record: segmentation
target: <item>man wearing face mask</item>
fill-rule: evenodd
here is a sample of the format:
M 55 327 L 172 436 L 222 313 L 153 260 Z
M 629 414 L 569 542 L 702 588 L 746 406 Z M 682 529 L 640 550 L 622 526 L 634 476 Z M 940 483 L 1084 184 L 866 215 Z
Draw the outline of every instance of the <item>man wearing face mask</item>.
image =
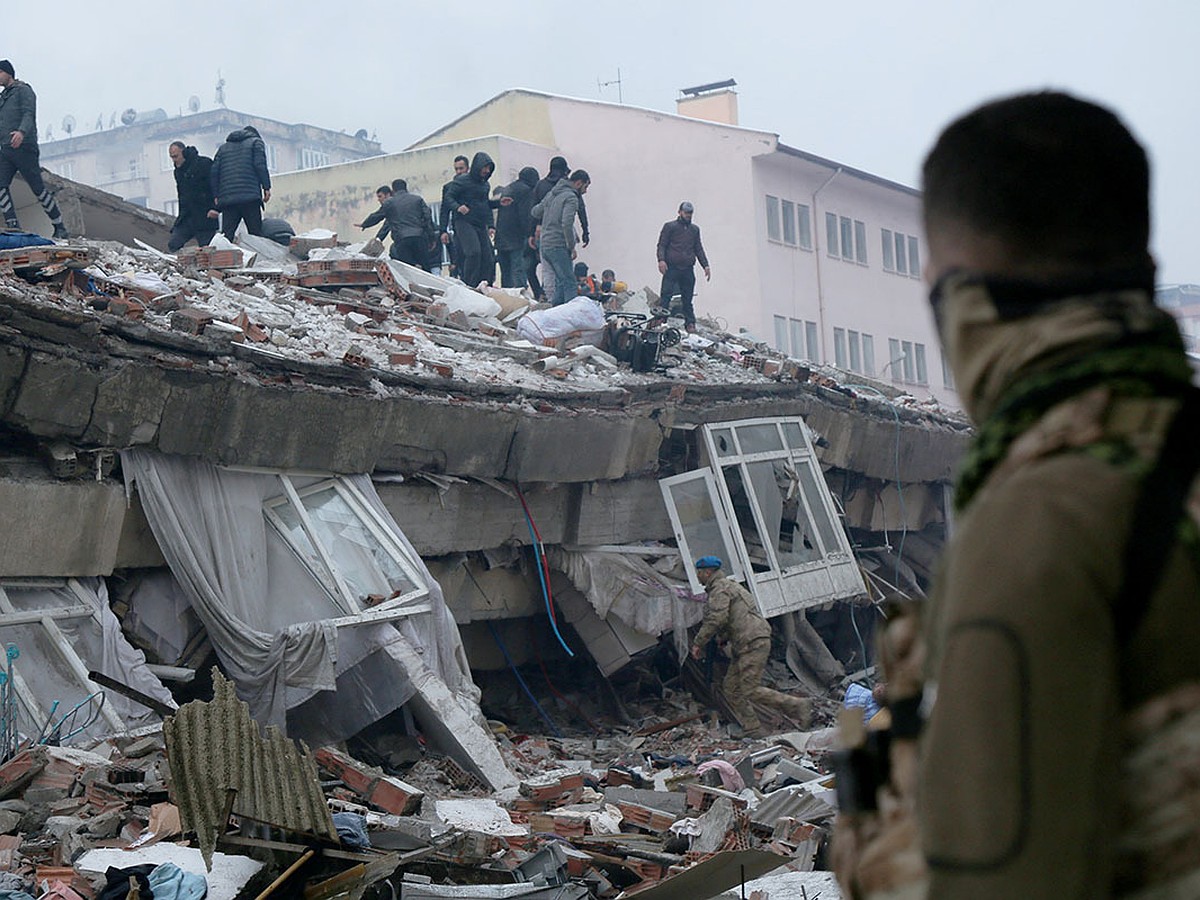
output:
M 956 528 L 924 615 L 924 637 L 912 654 L 924 658 L 924 683 L 888 692 L 894 739 L 917 747 L 914 784 L 892 786 L 915 805 L 919 852 L 927 873 L 915 878 L 914 855 L 882 852 L 882 838 L 839 874 L 851 895 L 949 898 L 1200 897 L 1200 787 L 1194 775 L 1200 765 L 1200 409 L 1177 324 L 1154 304 L 1154 263 L 1149 253 L 1149 166 L 1144 149 L 1109 109 L 1051 91 L 995 101 L 960 118 L 943 132 L 923 165 L 924 210 L 933 308 L 964 406 L 978 427 L 955 486 Z

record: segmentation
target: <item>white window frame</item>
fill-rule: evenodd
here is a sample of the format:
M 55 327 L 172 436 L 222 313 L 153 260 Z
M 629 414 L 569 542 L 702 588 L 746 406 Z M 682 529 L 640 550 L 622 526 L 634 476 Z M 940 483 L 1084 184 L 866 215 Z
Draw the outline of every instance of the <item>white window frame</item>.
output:
M 745 580 L 764 615 L 769 617 L 826 603 L 861 596 L 867 591 L 839 515 L 817 459 L 808 429 L 801 417 L 751 419 L 702 425 L 701 432 L 710 467 L 660 481 L 660 485 L 703 477 L 724 508 L 723 525 L 736 550 L 736 558 L 727 561 L 734 580 Z M 748 463 L 786 461 L 798 470 L 804 468 L 817 496 L 801 490 L 797 498 L 814 530 L 811 537 L 820 552 L 818 558 L 781 569 L 774 541 L 762 541 L 767 563 L 765 571 L 754 571 L 722 469 L 736 465 L 744 485 L 751 485 Z M 749 453 L 741 451 L 740 429 L 773 425 L 777 431 L 780 449 Z M 746 498 L 760 538 L 765 532 L 765 518 L 754 490 L 746 490 Z M 731 434 L 734 452 L 720 455 L 715 441 L 718 431 Z M 684 564 L 694 591 L 697 587 L 693 556 L 682 546 Z M 681 532 L 669 493 L 664 486 L 664 497 L 678 541 Z M 826 546 L 826 536 L 831 537 L 832 546 Z
M 301 488 L 296 487 L 289 475 L 278 474 L 285 493 L 264 501 L 263 506 L 264 515 L 299 561 L 310 571 L 332 600 L 347 615 L 329 620 L 336 628 L 375 621 L 389 621 L 432 610 L 432 605 L 427 602 L 429 591 L 420 569 L 377 512 L 353 484 L 341 478 L 327 478 Z M 354 596 L 330 551 L 322 542 L 303 502 L 307 496 L 333 489 L 394 561 L 413 585 L 414 589 L 370 607 L 364 607 L 358 598 Z M 325 569 L 318 572 L 304 551 L 292 539 L 290 531 L 276 510 L 282 506 L 291 506 L 303 530 Z
M 772 195 L 766 195 L 766 213 L 767 237 L 770 242 L 777 243 L 782 242 L 781 214 L 781 203 L 779 198 Z
M 885 271 L 890 272 L 895 272 L 894 237 L 891 229 L 881 228 L 881 234 L 882 256 L 882 264 Z
M 789 353 L 788 330 L 788 321 L 787 317 L 777 315 L 773 315 L 773 320 L 775 339 L 775 346 L 778 351 L 785 353 Z
M 855 261 L 859 264 L 865 266 L 869 264 L 867 246 L 867 232 L 865 223 L 860 220 L 854 220 L 853 227 L 854 231 Z
M 841 255 L 839 251 L 840 245 L 840 232 L 839 228 L 838 215 L 832 212 L 825 212 L 825 221 L 827 236 L 827 255 L 833 257 L 838 257 Z
M 170 215 L 178 216 L 179 212 L 179 201 L 176 199 L 172 200 L 165 200 L 163 206 L 164 212 Z
M 782 224 L 782 242 L 786 245 L 793 247 L 797 246 L 795 207 L 794 202 L 780 199 L 780 216 Z
M 302 147 L 300 153 L 300 165 L 298 169 L 305 170 L 327 166 L 331 163 L 329 152 L 313 147 Z
M 710 548 L 695 548 L 690 546 L 683 523 L 671 492 L 676 485 L 697 481 L 703 482 L 714 518 L 723 538 L 724 545 L 732 551 L 721 553 L 722 561 L 730 575 L 737 581 L 744 581 L 745 577 L 738 548 L 733 539 L 735 531 L 728 520 L 725 506 L 720 495 L 715 474 L 711 469 L 698 469 L 659 480 L 660 487 L 679 551 L 682 557 L 692 592 L 697 595 L 704 591 L 697 577 L 694 562 L 702 551 Z
M 812 219 L 810 207 L 806 204 L 797 203 L 796 207 L 798 227 L 798 245 L 801 249 L 812 251 L 813 249 Z
M 78 654 L 57 624 L 62 620 L 84 618 L 96 619 L 96 612 L 77 580 L 72 578 L 66 580 L 65 585 L 78 599 L 79 603 L 69 606 L 40 608 L 36 610 L 17 611 L 4 587 L 19 588 L 57 587 L 64 585 L 62 579 L 42 579 L 28 580 L 6 579 L 0 583 L 0 634 L 4 633 L 5 626 L 28 625 L 41 625 L 79 687 L 80 699 L 103 690 L 90 679 L 88 665 Z M 31 723 L 42 723 L 67 711 L 61 707 L 56 711 L 51 704 L 50 698 L 37 698 L 22 675 L 19 660 L 14 667 L 14 690 Z M 119 733 L 127 731 L 128 727 L 113 707 L 106 703 L 101 706 L 100 715 L 113 730 Z

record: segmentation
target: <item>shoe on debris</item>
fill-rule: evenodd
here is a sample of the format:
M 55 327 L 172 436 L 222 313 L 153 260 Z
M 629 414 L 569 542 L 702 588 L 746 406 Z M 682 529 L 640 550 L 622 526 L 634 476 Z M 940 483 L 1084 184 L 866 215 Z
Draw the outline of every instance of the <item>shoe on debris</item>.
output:
M 66 240 L 70 238 L 70 234 L 69 233 L 63 224 L 56 224 L 54 228 L 52 237 L 57 240 Z

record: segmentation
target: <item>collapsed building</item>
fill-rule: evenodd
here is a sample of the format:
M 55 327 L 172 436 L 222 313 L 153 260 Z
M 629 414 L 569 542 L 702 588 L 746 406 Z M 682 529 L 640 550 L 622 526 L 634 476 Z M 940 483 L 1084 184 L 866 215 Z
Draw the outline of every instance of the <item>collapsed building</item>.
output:
M 823 696 L 848 672 L 870 665 L 871 602 L 891 591 L 921 591 L 945 536 L 948 483 L 968 430 L 963 418 L 883 386 L 782 356 L 751 338 L 707 329 L 661 351 L 649 373 L 623 367 L 576 329 L 555 335 L 520 327 L 529 303 L 509 292 L 481 293 L 320 236 L 300 237 L 289 250 L 256 238 L 170 257 L 138 238 L 136 246 L 92 241 L 0 252 L 0 506 L 9 528 L 0 552 L 0 630 L 20 651 L 9 667 L 20 730 L 95 738 L 150 726 L 202 691 L 213 663 L 230 678 L 255 719 L 319 748 L 347 740 L 383 720 L 415 733 L 492 791 L 512 790 L 520 780 L 494 742 L 495 720 L 516 722 L 529 713 L 487 693 L 503 672 L 571 660 L 622 713 L 619 680 L 635 658 L 682 651 L 703 610 L 692 559 L 717 553 L 778 626 L 780 654 L 804 691 Z

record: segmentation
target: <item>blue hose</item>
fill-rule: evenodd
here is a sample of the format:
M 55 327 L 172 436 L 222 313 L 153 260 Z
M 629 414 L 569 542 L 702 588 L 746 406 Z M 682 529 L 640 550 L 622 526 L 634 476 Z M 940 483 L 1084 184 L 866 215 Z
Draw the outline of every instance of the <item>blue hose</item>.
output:
M 487 624 L 490 632 L 501 651 L 506 661 L 526 695 L 533 704 L 541 717 L 547 724 L 554 736 L 562 739 L 562 734 L 540 704 L 519 672 L 492 621 L 489 620 Z
M 559 631 L 554 613 L 552 609 L 545 573 L 540 539 L 536 531 L 533 521 L 523 497 L 519 494 L 533 545 L 539 578 L 546 609 L 554 635 L 568 656 L 572 658 L 576 655 L 567 644 Z

